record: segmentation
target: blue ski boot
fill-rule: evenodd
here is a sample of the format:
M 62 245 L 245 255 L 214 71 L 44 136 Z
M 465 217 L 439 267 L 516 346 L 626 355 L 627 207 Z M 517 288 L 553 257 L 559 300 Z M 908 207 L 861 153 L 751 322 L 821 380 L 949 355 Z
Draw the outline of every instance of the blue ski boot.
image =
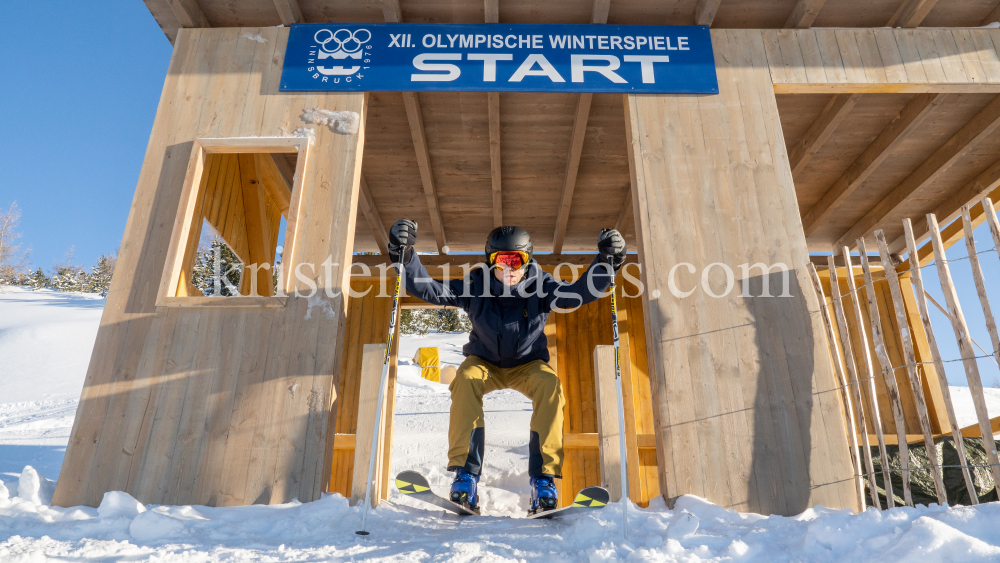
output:
M 479 476 L 467 471 L 464 469 L 458 469 L 450 491 L 450 500 L 478 514 L 479 512 L 477 488 Z
M 538 513 L 556 509 L 558 505 L 558 492 L 556 488 L 552 477 L 545 475 L 537 477 L 531 477 L 530 482 L 532 489 L 531 502 L 529 510 L 529 515 L 533 515 Z

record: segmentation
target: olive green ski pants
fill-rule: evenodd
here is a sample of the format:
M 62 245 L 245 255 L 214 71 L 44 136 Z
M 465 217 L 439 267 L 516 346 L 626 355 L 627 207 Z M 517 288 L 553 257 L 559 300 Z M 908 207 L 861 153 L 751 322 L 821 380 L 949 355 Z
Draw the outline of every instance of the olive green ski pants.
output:
M 544 474 L 560 478 L 563 461 L 563 412 L 565 401 L 559 378 L 549 364 L 540 359 L 510 368 L 500 368 L 476 356 L 468 356 L 458 369 L 455 378 L 449 387 L 452 401 L 450 413 L 449 442 L 449 470 L 464 469 L 478 475 L 482 470 L 485 436 L 483 396 L 489 392 L 504 389 L 514 389 L 532 400 L 533 408 L 530 424 L 529 457 L 529 476 L 536 477 Z

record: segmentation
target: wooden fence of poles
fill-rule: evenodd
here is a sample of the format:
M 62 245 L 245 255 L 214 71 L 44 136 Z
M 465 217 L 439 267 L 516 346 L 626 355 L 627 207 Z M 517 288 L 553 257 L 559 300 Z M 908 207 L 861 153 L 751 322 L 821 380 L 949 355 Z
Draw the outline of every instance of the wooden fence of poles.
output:
M 963 207 L 961 214 L 969 263 L 993 349 L 992 354 L 977 355 L 951 274 L 950 263 L 966 259 L 948 260 L 937 219 L 934 214 L 926 215 L 932 256 L 946 304 L 942 307 L 926 292 L 911 220 L 905 218 L 903 225 L 910 261 L 898 265 L 890 253 L 883 231 L 874 232 L 885 277 L 875 278 L 864 238 L 856 240 L 867 302 L 867 313 L 863 310 L 856 280 L 855 265 L 848 247 L 839 249 L 844 261 L 847 292 L 842 293 L 835 255 L 828 257 L 830 289 L 827 296 L 834 307 L 832 315 L 825 299 L 821 300 L 821 314 L 841 393 L 852 451 L 858 500 L 863 502 L 866 479 L 872 505 L 882 508 L 879 498 L 868 430 L 870 424 L 878 443 L 887 508 L 895 507 L 891 473 L 901 473 L 903 499 L 906 505 L 913 506 L 911 475 L 916 471 L 927 471 L 932 478 L 938 502 L 943 504 L 947 499 L 943 474 L 944 466 L 934 441 L 947 435 L 934 434 L 919 366 L 932 364 L 937 374 L 948 422 L 971 503 L 978 503 L 962 429 L 958 423 L 945 373 L 945 362 L 962 361 L 977 417 L 978 427 L 995 484 L 1000 485 L 1000 468 L 994 436 L 995 421 L 991 421 L 986 405 L 978 360 L 989 356 L 1000 366 L 1000 336 L 986 290 L 986 282 L 980 263 L 980 254 L 1000 253 L 1000 225 L 991 199 L 984 197 L 980 204 L 991 232 L 994 248 L 983 252 L 977 251 L 969 205 Z M 944 360 L 927 307 L 928 300 L 938 306 L 949 320 L 960 352 L 960 358 Z M 890 467 L 876 386 L 879 377 L 884 384 L 899 449 L 899 468 Z M 920 430 L 919 439 L 908 435 L 903 405 L 905 392 L 910 395 L 904 399 L 915 408 Z M 910 467 L 909 443 L 921 441 L 924 445 L 929 463 L 926 467 Z M 894 365 L 888 351 L 887 338 L 894 327 L 902 349 L 903 365 Z M 913 290 L 910 303 L 916 302 L 920 327 L 911 326 L 904 297 L 907 279 Z M 881 311 L 874 283 L 884 281 L 888 284 L 892 311 Z M 932 361 L 918 361 L 913 339 L 922 330 Z M 809 264 L 810 277 L 819 295 L 824 295 L 820 278 L 814 266 Z M 855 322 L 852 326 L 848 321 L 845 302 L 849 298 Z M 908 385 L 897 384 L 896 373 L 905 373 Z M 881 369 L 877 372 L 871 360 L 873 348 Z M 867 406 L 863 391 L 868 394 Z

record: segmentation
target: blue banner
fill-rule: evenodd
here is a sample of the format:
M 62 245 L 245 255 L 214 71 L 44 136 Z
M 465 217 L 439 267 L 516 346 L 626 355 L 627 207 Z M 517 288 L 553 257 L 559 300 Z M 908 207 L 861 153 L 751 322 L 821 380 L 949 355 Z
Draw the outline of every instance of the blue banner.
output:
M 703 26 L 657 26 L 506 24 L 330 24 L 292 24 L 280 83 L 280 91 L 492 91 L 710 94 L 719 93 L 709 30 Z

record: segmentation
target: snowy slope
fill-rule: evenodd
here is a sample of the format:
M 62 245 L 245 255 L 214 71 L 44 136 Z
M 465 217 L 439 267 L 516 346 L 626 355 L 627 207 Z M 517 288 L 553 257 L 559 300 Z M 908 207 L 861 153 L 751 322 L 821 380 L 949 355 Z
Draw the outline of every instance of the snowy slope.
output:
M 0 294 L 0 479 L 5 479 L 4 475 L 19 474 L 26 465 L 32 465 L 44 474 L 55 478 L 58 474 L 72 425 L 105 300 L 96 295 L 54 292 L 50 290 L 29 291 L 6 287 Z
M 123 493 L 109 493 L 100 509 L 47 507 L 52 485 L 45 477 L 57 477 L 104 301 L 96 297 L 15 290 L 0 294 L 0 481 L 0 562 L 57 560 L 276 561 L 376 560 L 383 561 L 607 561 L 622 560 L 681 561 L 1000 561 L 1000 506 L 899 508 L 888 512 L 868 511 L 859 516 L 818 508 L 793 518 L 765 517 L 724 510 L 695 497 L 683 497 L 672 512 L 658 499 L 647 509 L 630 508 L 630 540 L 621 541 L 621 506 L 552 522 L 520 520 L 527 501 L 527 442 L 531 403 L 512 390 L 486 396 L 487 437 L 486 468 L 482 482 L 485 518 L 462 519 L 447 516 L 394 492 L 391 499 L 369 515 L 370 539 L 361 540 L 353 534 L 361 514 L 337 494 L 313 503 L 230 508 L 142 506 Z M 465 335 L 433 334 L 402 338 L 392 470 L 415 469 L 427 473 L 435 490 L 446 492 L 450 476 L 444 472 L 449 403 L 446 386 L 423 380 L 408 360 L 419 346 L 440 346 L 443 364 L 459 364 Z M 951 388 L 963 425 L 976 421 L 966 388 Z M 1000 414 L 1000 390 L 987 390 L 992 415 Z

